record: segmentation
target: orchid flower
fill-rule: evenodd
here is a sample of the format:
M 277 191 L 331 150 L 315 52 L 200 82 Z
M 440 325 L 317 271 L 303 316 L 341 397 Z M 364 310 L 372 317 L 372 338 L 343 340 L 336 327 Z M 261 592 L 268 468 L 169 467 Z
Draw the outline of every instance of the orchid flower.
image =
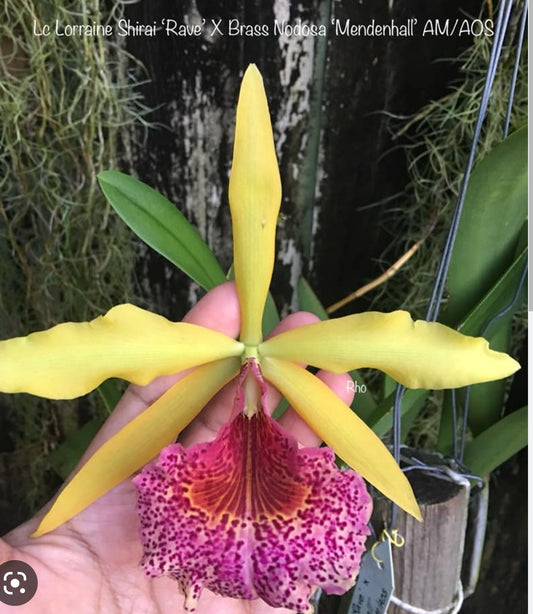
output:
M 244 75 L 238 101 L 233 162 L 229 186 L 234 246 L 234 269 L 242 323 L 238 340 L 195 324 L 171 321 L 129 304 L 119 305 L 88 323 L 62 323 L 48 330 L 0 342 L 0 390 L 8 393 L 25 392 L 53 399 L 67 399 L 86 394 L 108 378 L 119 377 L 143 386 L 158 376 L 190 371 L 99 449 L 64 488 L 32 536 L 37 537 L 58 527 L 161 453 L 157 462 L 146 466 L 134 479 L 139 495 L 138 507 L 144 551 L 142 564 L 149 576 L 172 575 L 186 596 L 186 610 L 193 611 L 203 586 L 222 595 L 250 599 L 260 597 L 273 606 L 309 612 L 308 598 L 315 585 L 337 594 L 346 591 L 356 580 L 372 505 L 362 477 L 415 518 L 422 519 L 411 486 L 385 446 L 366 424 L 303 364 L 340 373 L 365 366 L 380 369 L 408 388 L 452 388 L 502 378 L 520 368 L 508 355 L 490 350 L 485 339 L 467 337 L 438 323 L 413 322 L 407 312 L 368 312 L 302 326 L 262 340 L 261 323 L 274 263 L 276 225 L 281 201 L 281 187 L 267 102 L 260 72 L 251 64 Z M 186 448 L 172 442 L 184 428 L 222 387 L 234 379 L 237 384 L 232 418 L 214 441 Z M 303 448 L 264 411 L 267 381 L 275 387 L 330 448 Z M 339 471 L 331 448 L 352 470 Z

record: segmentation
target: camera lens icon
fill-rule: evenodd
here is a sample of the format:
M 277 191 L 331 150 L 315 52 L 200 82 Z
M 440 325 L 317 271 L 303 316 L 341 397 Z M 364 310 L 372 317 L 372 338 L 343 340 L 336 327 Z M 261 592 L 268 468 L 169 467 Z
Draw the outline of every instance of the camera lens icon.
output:
M 4 592 L 9 595 L 13 595 L 17 589 L 19 593 L 23 594 L 27 591 L 24 586 L 27 580 L 27 575 L 23 572 L 15 572 L 9 571 L 4 574 L 3 582 L 4 580 Z
M 11 560 L 0 565 L 0 601 L 6 604 L 15 606 L 24 604 L 31 600 L 36 592 L 38 584 L 36 573 L 31 566 L 24 562 L 19 560 Z

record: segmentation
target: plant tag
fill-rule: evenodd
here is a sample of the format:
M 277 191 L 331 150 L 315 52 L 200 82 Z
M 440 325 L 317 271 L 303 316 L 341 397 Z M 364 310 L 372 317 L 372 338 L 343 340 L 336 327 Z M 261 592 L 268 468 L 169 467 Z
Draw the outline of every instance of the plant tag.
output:
M 394 588 L 394 581 L 392 559 L 391 543 L 388 538 L 379 542 L 374 546 L 373 551 L 375 558 L 373 558 L 371 550 L 367 550 L 363 556 L 359 573 L 346 614 L 384 614 L 387 610 Z M 379 563 L 374 559 L 378 559 L 382 563 Z

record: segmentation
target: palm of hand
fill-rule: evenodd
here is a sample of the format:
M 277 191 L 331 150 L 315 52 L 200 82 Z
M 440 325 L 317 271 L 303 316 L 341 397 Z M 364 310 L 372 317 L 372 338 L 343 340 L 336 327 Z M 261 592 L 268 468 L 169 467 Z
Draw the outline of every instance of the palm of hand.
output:
M 30 602 L 20 608 L 20 612 L 33 612 L 41 614 L 58 614 L 76 612 L 83 614 L 122 614 L 128 612 L 151 614 L 167 612 L 179 612 L 183 599 L 174 580 L 167 578 L 148 579 L 139 565 L 142 554 L 142 547 L 138 535 L 138 520 L 135 512 L 136 494 L 132 483 L 128 480 L 117 487 L 75 518 L 53 532 L 34 541 L 28 539 L 28 535 L 37 527 L 37 517 L 19 527 L 7 536 L 2 549 L 2 560 L 20 559 L 29 563 L 36 572 L 39 583 L 38 591 Z M 290 611 L 271 608 L 259 599 L 251 602 L 219 597 L 206 590 L 202 594 L 197 610 L 198 614 L 216 613 L 221 614 L 283 614 Z
M 35 516 L 0 540 L 0 561 L 20 559 L 32 566 L 37 575 L 39 586 L 34 598 L 20 608 L 20 614 L 58 614 L 76 612 L 80 614 L 157 614 L 180 611 L 183 599 L 176 582 L 169 577 L 147 578 L 139 564 L 142 556 L 142 546 L 139 536 L 139 522 L 136 512 L 136 492 L 131 480 L 125 480 L 72 519 L 51 532 L 35 540 L 29 537 L 50 507 L 51 502 Z M 73 475 L 100 446 L 152 403 L 171 385 L 185 374 L 159 377 L 146 387 L 131 385 L 82 458 Z M 238 301 L 233 284 L 222 284 L 207 294 L 187 315 L 184 320 L 212 328 L 236 337 L 240 326 Z M 234 387 L 231 383 L 222 389 L 180 436 L 179 441 L 185 446 L 214 439 L 221 426 L 229 420 L 233 408 Z M 197 614 L 289 614 L 291 610 L 271 607 L 259 599 L 251 601 L 220 597 L 204 589 L 198 603 Z M 321 440 L 290 408 L 279 421 L 303 446 L 317 446 Z M 349 404 L 353 397 L 346 385 L 348 376 L 319 371 L 318 376 Z M 317 320 L 311 314 L 297 313 L 285 318 L 275 330 L 273 334 Z M 279 393 L 271 389 L 267 396 L 267 411 L 272 411 L 279 399 Z M 8 610 L 0 602 L 0 614 Z

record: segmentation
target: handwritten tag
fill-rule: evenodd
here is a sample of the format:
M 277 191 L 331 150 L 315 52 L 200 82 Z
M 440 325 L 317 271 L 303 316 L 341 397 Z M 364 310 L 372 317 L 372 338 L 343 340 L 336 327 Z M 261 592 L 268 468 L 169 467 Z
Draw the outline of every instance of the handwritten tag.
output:
M 362 558 L 359 575 L 345 614 L 384 614 L 387 610 L 394 588 L 394 582 L 391 547 L 391 542 L 387 539 L 378 543 L 374 548 L 374 556 L 382 563 L 378 563 L 373 557 L 370 550 L 366 551 Z

